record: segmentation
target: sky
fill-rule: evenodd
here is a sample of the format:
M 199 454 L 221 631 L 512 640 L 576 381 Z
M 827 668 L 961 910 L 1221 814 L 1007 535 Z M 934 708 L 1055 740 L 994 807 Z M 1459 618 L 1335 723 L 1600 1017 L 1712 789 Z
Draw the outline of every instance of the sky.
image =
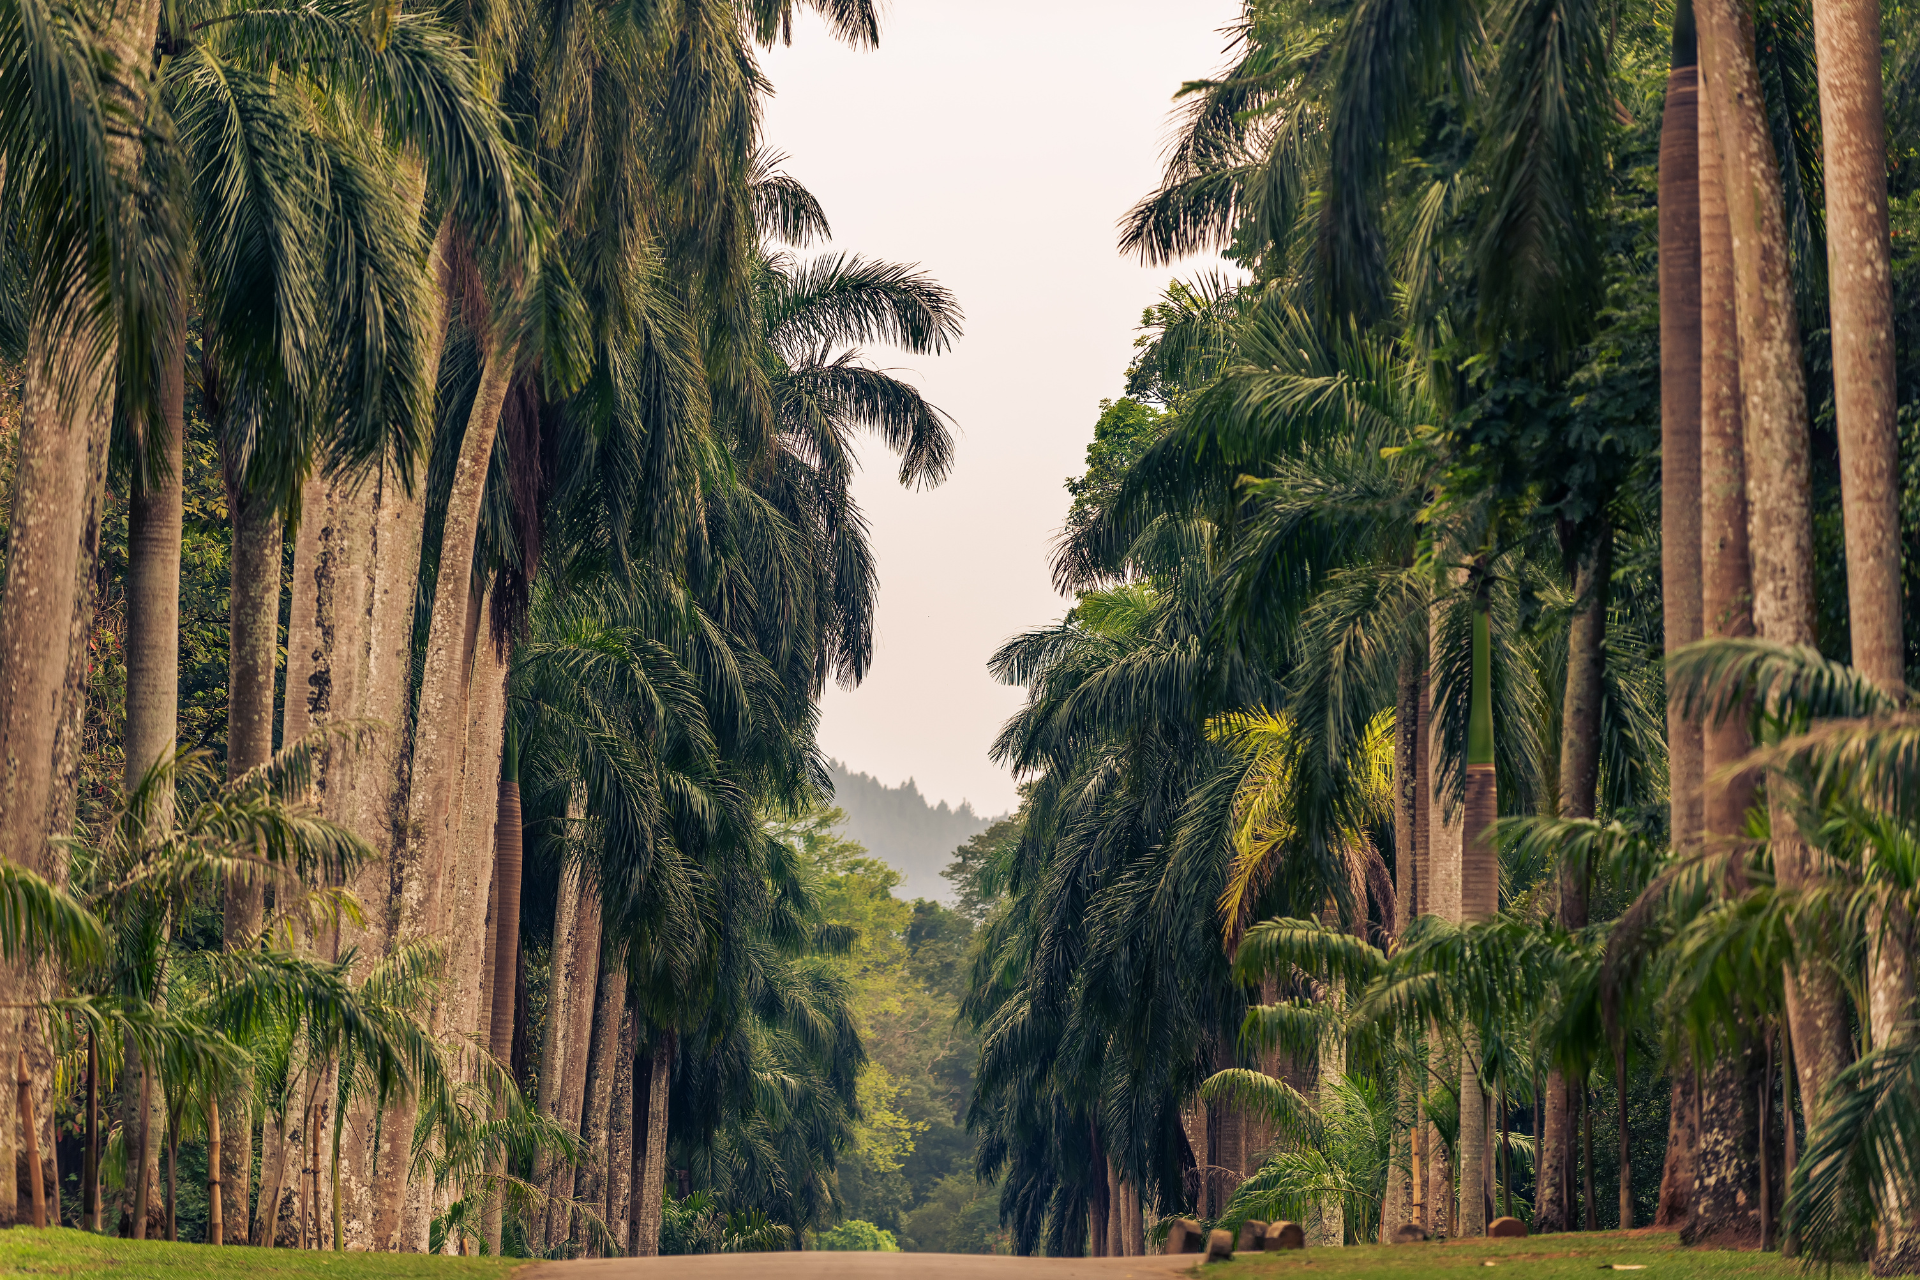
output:
M 881 578 L 873 669 L 859 689 L 825 694 L 820 737 L 825 753 L 893 785 L 911 777 L 931 800 L 969 801 L 983 814 L 1008 812 L 1017 804 L 1015 781 L 987 758 L 993 739 L 1023 694 L 990 678 L 986 660 L 1008 636 L 1058 619 L 1070 605 L 1049 584 L 1048 554 L 1069 504 L 1062 482 L 1081 471 L 1101 399 L 1119 397 L 1142 313 L 1169 281 L 1219 265 L 1205 260 L 1152 269 L 1117 254 L 1116 220 L 1157 182 L 1175 92 L 1219 68 L 1239 0 L 885 0 L 879 48 L 860 52 L 835 43 L 811 16 L 796 23 L 793 44 L 766 52 L 761 63 L 776 92 L 765 113 L 765 140 L 821 202 L 835 234 L 831 248 L 920 265 L 955 293 L 966 314 L 965 335 L 952 352 L 935 358 L 876 348 L 869 358 L 913 382 L 958 425 L 955 474 L 931 492 L 900 489 L 889 453 L 872 442 L 854 491 L 869 520 Z

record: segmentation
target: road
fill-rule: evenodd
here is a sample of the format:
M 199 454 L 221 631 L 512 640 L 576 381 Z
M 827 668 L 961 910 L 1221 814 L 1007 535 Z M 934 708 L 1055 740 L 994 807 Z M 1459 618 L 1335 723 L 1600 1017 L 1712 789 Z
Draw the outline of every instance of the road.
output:
M 809 1251 L 801 1252 L 724 1254 L 634 1259 L 601 1259 L 551 1263 L 516 1273 L 516 1280 L 662 1280 L 669 1276 L 708 1280 L 873 1280 L 1164 1280 L 1184 1273 L 1200 1260 L 1196 1255 L 1093 1259 L 1025 1258 L 983 1255 Z

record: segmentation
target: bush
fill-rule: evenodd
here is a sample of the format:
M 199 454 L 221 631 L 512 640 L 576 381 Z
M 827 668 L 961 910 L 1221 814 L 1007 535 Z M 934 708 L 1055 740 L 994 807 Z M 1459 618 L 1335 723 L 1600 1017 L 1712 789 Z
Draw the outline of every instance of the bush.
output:
M 855 1219 L 840 1223 L 830 1230 L 819 1234 L 814 1242 L 820 1250 L 899 1252 L 899 1247 L 893 1233 L 882 1229 L 867 1221 Z

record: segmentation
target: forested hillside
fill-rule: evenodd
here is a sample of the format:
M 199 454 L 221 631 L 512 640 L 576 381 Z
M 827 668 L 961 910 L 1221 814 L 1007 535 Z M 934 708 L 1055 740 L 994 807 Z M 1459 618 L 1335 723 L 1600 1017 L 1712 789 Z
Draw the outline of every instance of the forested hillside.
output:
M 894 787 L 869 774 L 852 772 L 838 760 L 829 763 L 836 807 L 845 815 L 839 832 L 897 870 L 901 876 L 900 893 L 903 898 L 926 897 L 952 903 L 957 890 L 942 874 L 955 848 L 988 827 L 994 819 L 977 814 L 966 800 L 951 808 L 945 800 L 931 804 L 911 778 Z
M 851 1009 L 869 1058 L 857 1081 L 862 1115 L 852 1147 L 840 1162 L 839 1177 L 847 1221 L 869 1223 L 890 1235 L 902 1249 L 941 1252 L 1007 1252 L 1008 1239 L 999 1227 L 997 1189 L 974 1178 L 975 1139 L 963 1128 L 978 1054 L 978 1040 L 958 1019 L 977 921 L 932 899 L 906 900 L 899 871 L 838 834 L 845 815 L 828 809 L 777 829 L 782 839 L 804 853 L 804 862 L 818 880 L 825 919 L 853 930 L 847 951 L 832 963 L 851 982 Z M 864 1240 L 865 1234 L 842 1230 L 841 1236 Z

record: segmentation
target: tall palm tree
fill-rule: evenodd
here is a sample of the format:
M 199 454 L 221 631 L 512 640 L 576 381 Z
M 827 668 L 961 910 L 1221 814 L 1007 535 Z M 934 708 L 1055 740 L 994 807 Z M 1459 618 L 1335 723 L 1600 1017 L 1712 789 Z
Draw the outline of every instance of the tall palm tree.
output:
M 1854 667 L 1889 690 L 1904 689 L 1906 677 L 1901 612 L 1901 555 L 1890 239 L 1887 208 L 1885 124 L 1881 67 L 1882 15 L 1871 6 L 1823 1 L 1812 8 L 1820 89 L 1836 421 L 1839 434 L 1848 580 L 1849 632 Z M 1891 922 L 1883 922 L 1871 963 L 1867 1001 L 1871 1044 L 1884 1045 L 1897 1035 L 1912 1011 L 1915 983 L 1908 940 Z M 1920 1228 L 1892 1221 L 1875 1249 L 1875 1270 L 1882 1275 L 1920 1270 Z
M 1672 55 L 1661 127 L 1658 196 L 1661 347 L 1661 537 L 1664 646 L 1676 650 L 1702 635 L 1702 414 L 1701 225 L 1697 43 L 1691 5 L 1683 3 L 1675 11 Z M 1678 844 L 1694 841 L 1704 827 L 1703 746 L 1700 727 L 1679 714 L 1677 702 L 1670 697 L 1667 718 L 1670 827 Z M 1692 1184 L 1691 1071 L 1675 1071 L 1669 1102 L 1669 1139 L 1654 1225 L 1672 1229 L 1684 1223 Z
M 1813 570 L 1807 398 L 1788 251 L 1783 188 L 1758 76 L 1751 15 L 1739 5 L 1703 0 L 1695 5 L 1710 107 L 1717 133 L 1732 242 L 1751 249 L 1735 253 L 1733 275 L 1744 427 L 1754 622 L 1759 635 L 1781 644 L 1800 645 L 1813 643 Z M 1838 986 L 1815 966 L 1801 966 L 1788 978 L 1788 1012 L 1801 1093 L 1816 1110 L 1849 1058 L 1844 997 Z M 1798 887 L 1819 874 L 1809 850 L 1793 840 L 1787 812 L 1775 809 L 1777 871 L 1784 884 Z

